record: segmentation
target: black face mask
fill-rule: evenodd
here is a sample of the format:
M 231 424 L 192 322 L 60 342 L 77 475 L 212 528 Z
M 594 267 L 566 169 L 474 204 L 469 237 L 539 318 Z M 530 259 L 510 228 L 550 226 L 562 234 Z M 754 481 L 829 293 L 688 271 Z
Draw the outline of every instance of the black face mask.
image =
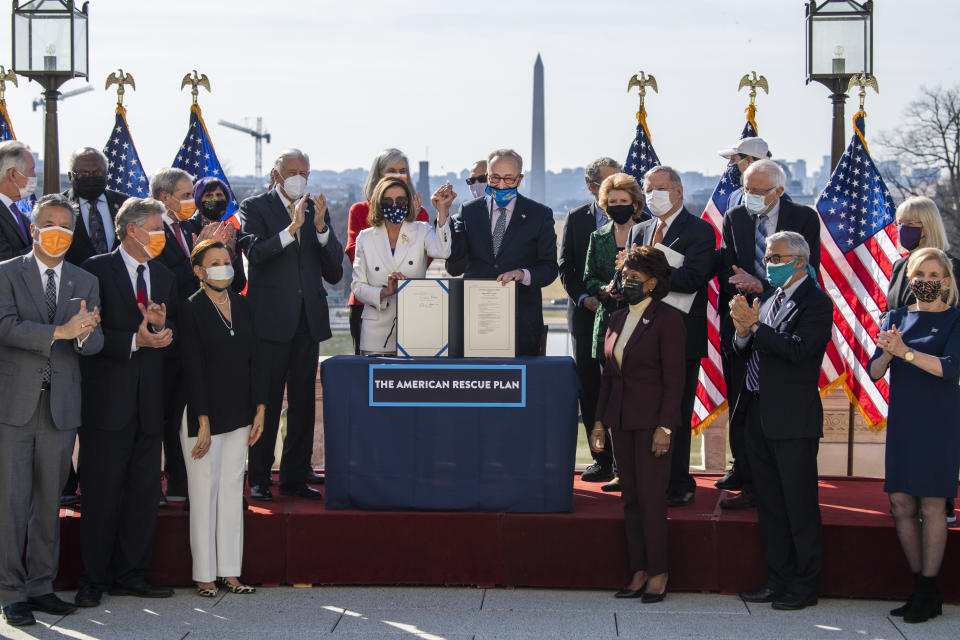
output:
M 106 186 L 106 176 L 87 176 L 85 177 L 74 177 L 73 182 L 73 188 L 76 195 L 85 200 L 97 200 L 105 192 Z
M 201 212 L 203 217 L 211 221 L 220 221 L 226 212 L 228 203 L 226 200 L 201 201 Z
M 622 285 L 622 296 L 624 301 L 629 305 L 634 305 L 641 302 L 650 296 L 644 289 L 645 282 L 641 282 L 636 280 L 624 279 Z
M 624 224 L 635 215 L 636 211 L 633 205 L 608 205 L 606 212 L 611 219 L 618 224 Z

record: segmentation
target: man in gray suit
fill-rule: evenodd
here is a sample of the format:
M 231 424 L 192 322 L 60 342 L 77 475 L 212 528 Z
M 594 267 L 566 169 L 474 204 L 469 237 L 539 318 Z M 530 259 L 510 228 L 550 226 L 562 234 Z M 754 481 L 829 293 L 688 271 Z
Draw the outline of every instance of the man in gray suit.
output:
M 72 206 L 61 194 L 50 194 L 38 200 L 30 227 L 33 251 L 0 263 L 0 386 L 5 394 L 0 407 L 0 524 L 0 601 L 6 623 L 17 627 L 35 623 L 34 610 L 60 616 L 74 611 L 76 607 L 53 594 L 53 581 L 57 573 L 59 554 L 59 500 L 81 415 L 80 356 L 99 353 L 105 341 L 100 327 L 98 279 L 63 259 L 71 243 L 74 221 Z M 26 568 L 20 561 L 26 541 Z

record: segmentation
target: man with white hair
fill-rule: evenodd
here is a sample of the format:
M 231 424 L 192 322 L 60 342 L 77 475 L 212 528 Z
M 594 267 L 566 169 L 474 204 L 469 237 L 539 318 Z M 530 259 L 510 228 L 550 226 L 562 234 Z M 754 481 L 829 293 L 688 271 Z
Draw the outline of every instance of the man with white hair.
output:
M 316 402 L 315 386 L 320 342 L 332 337 L 324 283 L 336 284 L 342 276 L 343 249 L 331 226 L 325 196 L 306 193 L 310 168 L 308 155 L 297 149 L 286 149 L 277 157 L 271 173 L 277 185 L 273 190 L 248 198 L 241 203 L 239 211 L 243 233 L 247 235 L 248 298 L 253 308 L 255 329 L 266 361 L 269 365 L 267 407 L 263 434 L 249 451 L 248 482 L 253 500 L 272 500 L 271 471 L 285 388 L 287 397 L 287 428 L 280 465 L 280 493 L 310 499 L 322 499 L 322 493 L 308 486 L 314 474 L 311 466 Z
M 782 168 L 773 160 L 761 159 L 750 164 L 743 177 L 744 203 L 726 211 L 722 225 L 722 265 L 718 279 L 720 286 L 720 309 L 725 309 L 734 295 L 742 294 L 751 299 L 770 289 L 763 261 L 767 237 L 777 232 L 793 231 L 802 235 L 810 249 L 809 263 L 815 271 L 819 269 L 820 260 L 819 219 L 817 212 L 811 208 L 794 203 L 783 197 L 786 176 Z M 720 501 L 723 508 L 748 508 L 754 506 L 752 474 L 745 453 L 743 424 L 731 420 L 730 441 L 734 462 L 729 472 L 716 483 L 719 488 L 732 491 L 740 490 L 741 494 Z M 721 348 L 728 399 L 731 403 L 737 397 L 745 363 L 732 349 L 733 324 L 727 314 L 721 313 Z
M 27 146 L 17 141 L 10 140 L 0 143 L 0 261 L 29 253 L 32 249 L 33 242 L 30 233 L 30 222 L 27 216 L 28 211 L 20 211 L 17 207 L 17 201 L 32 196 L 35 190 L 37 182 L 34 159 Z
M 773 609 L 794 610 L 817 604 L 822 561 L 822 531 L 818 492 L 817 456 L 823 423 L 823 411 L 818 387 L 821 363 L 832 333 L 833 305 L 831 298 L 819 288 L 811 261 L 811 248 L 800 233 L 785 231 L 771 234 L 765 241 L 764 263 L 768 288 L 751 304 L 743 294 L 735 295 L 729 306 L 735 334 L 730 346 L 747 362 L 740 391 L 731 408 L 732 421 L 745 422 L 746 452 L 754 475 L 759 524 L 767 567 L 767 576 L 760 588 L 739 594 L 745 602 L 772 603 Z

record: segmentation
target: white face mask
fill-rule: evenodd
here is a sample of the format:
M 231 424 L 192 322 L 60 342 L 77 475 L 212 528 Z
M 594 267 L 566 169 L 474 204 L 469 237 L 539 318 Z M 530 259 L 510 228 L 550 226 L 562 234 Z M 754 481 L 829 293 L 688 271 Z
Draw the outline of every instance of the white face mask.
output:
M 288 177 L 284 180 L 282 186 L 284 192 L 289 199 L 296 200 L 304 195 L 307 184 L 307 179 L 299 174 Z
M 665 190 L 654 190 L 646 194 L 646 206 L 655 216 L 659 217 L 669 213 L 674 206 L 670 199 L 670 192 Z
M 205 267 L 207 279 L 217 281 L 232 281 L 234 274 L 234 270 L 232 265 L 221 265 L 217 266 Z
M 749 213 L 753 215 L 761 215 L 766 211 L 767 207 L 765 200 L 765 196 L 747 193 L 745 193 L 744 196 L 743 203 Z
M 470 191 L 474 198 L 478 198 L 485 195 L 486 183 L 480 183 L 478 182 L 467 186 L 469 186 Z
M 25 177 L 26 177 L 26 182 L 25 186 L 19 188 L 20 195 L 20 199 L 25 199 L 34 194 L 37 186 L 37 177 L 28 177 L 18 171 L 16 172 Z

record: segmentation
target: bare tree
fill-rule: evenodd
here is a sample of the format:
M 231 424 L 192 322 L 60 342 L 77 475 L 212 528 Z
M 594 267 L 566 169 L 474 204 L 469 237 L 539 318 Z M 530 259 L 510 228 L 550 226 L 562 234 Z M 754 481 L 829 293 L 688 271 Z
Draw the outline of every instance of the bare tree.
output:
M 952 245 L 960 247 L 960 85 L 950 89 L 921 87 L 920 96 L 906 107 L 900 127 L 881 133 L 878 141 L 888 159 L 897 161 L 901 172 L 888 172 L 884 177 L 894 192 L 902 198 L 918 195 L 928 196 L 936 202 L 941 212 Z

